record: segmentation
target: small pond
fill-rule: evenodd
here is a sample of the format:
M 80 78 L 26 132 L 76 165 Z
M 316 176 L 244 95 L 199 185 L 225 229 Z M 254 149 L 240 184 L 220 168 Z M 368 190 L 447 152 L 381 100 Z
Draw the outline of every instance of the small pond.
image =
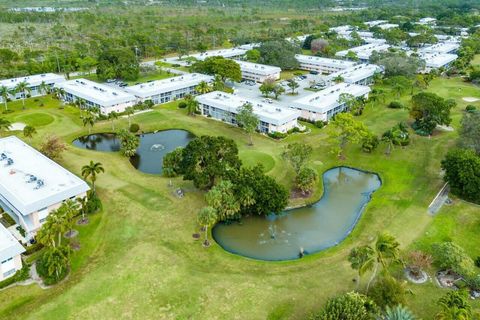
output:
M 321 199 L 313 205 L 286 211 L 278 215 L 271 215 L 267 217 L 247 217 L 238 222 L 228 224 L 222 223 L 216 225 L 212 231 L 214 239 L 226 250 L 233 253 L 260 260 L 290 260 L 299 258 L 301 249 L 306 254 L 314 253 L 336 245 L 347 237 L 358 221 L 366 204 L 370 201 L 372 193 L 376 191 L 381 185 L 381 181 L 378 175 L 346 167 L 338 167 L 326 171 L 323 175 L 324 193 Z
M 135 168 L 143 172 L 153 174 L 162 174 L 163 158 L 164 156 L 178 147 L 185 147 L 195 136 L 191 133 L 184 130 L 166 130 L 150 133 L 146 133 L 139 136 L 140 140 L 140 144 L 134 156 L 130 158 L 130 161 Z M 93 150 L 107 152 L 115 152 L 120 150 L 120 143 L 115 134 L 111 133 L 101 133 L 99 134 L 94 134 L 81 137 L 73 141 L 73 144 L 78 147 Z

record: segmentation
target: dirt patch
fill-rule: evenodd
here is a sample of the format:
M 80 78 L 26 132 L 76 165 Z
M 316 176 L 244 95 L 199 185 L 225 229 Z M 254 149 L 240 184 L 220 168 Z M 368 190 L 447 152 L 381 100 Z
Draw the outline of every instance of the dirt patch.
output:
M 480 99 L 479 98 L 469 97 L 465 97 L 464 96 L 463 101 L 468 102 L 475 102 L 480 101 Z
M 79 232 L 77 230 L 73 229 L 68 231 L 64 234 L 65 239 L 66 238 L 72 238 L 77 237 Z
M 26 124 L 21 122 L 14 122 L 16 123 L 12 123 L 9 130 L 12 131 L 23 131 L 23 130 L 26 126 Z
M 309 192 L 304 193 L 300 190 L 296 189 L 292 189 L 290 193 L 290 198 L 293 199 L 305 199 L 310 197 L 312 193 L 311 191 Z

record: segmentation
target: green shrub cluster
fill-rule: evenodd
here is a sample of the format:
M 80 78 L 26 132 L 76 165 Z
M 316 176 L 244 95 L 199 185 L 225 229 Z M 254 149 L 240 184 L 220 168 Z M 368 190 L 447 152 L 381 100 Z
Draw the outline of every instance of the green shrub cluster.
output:
M 19 281 L 23 281 L 29 278 L 29 272 L 30 268 L 28 264 L 24 264 L 21 270 L 19 270 L 12 276 L 2 281 L 0 281 L 0 289 L 4 288 L 14 283 Z
M 140 128 L 138 124 L 136 123 L 132 123 L 130 126 L 129 131 L 132 133 L 136 133 L 138 132 Z

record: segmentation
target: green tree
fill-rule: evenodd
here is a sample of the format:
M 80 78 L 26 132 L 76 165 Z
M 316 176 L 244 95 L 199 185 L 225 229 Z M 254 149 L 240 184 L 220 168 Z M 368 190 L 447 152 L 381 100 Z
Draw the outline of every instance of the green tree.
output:
M 114 121 L 118 119 L 118 113 L 114 111 L 111 111 L 113 112 L 108 113 L 107 117 L 110 121 L 112 126 L 112 131 L 115 131 L 115 126 Z
M 470 258 L 463 248 L 459 246 L 452 242 L 445 242 L 433 245 L 432 255 L 435 263 L 439 268 L 451 270 L 456 273 L 462 275 L 466 277 L 472 274 L 475 268 L 473 260 Z
M 43 95 L 48 94 L 50 90 L 50 86 L 44 81 L 42 81 L 39 86 L 38 89 L 39 93 Z
M 92 183 L 92 188 L 95 193 L 95 183 L 97 179 L 97 175 L 105 172 L 105 170 L 100 162 L 96 162 L 90 161 L 90 163 L 89 164 L 82 167 L 81 172 L 82 177 L 87 180 L 89 177 Z
M 71 199 L 69 199 L 62 203 L 64 217 L 62 218 L 66 221 L 64 222 L 71 236 L 72 233 L 73 226 L 74 224 L 74 220 L 73 220 L 79 213 L 79 209 L 78 202 Z
M 42 258 L 46 262 L 44 262 L 47 269 L 49 277 L 54 277 L 56 281 L 60 280 L 62 274 L 66 272 L 69 266 L 70 262 L 70 255 L 71 249 L 67 246 L 60 247 L 53 247 L 47 248 Z
M 167 177 L 175 177 L 180 174 L 181 174 L 181 167 L 183 148 L 179 147 L 164 156 L 163 161 L 163 167 L 162 171 L 164 176 Z
M 422 131 L 427 134 L 431 134 L 437 125 L 448 125 L 451 123 L 450 110 L 457 104 L 452 100 L 446 100 L 434 93 L 426 92 L 422 92 L 412 96 L 412 107 L 410 111 L 410 115 L 415 121 L 414 128 Z
M 448 152 L 441 164 L 443 170 L 445 170 L 444 180 L 448 182 L 452 193 L 462 198 L 476 203 L 480 203 L 480 157 L 472 149 L 455 149 Z
M 218 56 L 208 57 L 203 61 L 199 61 L 193 64 L 191 68 L 192 71 L 206 74 L 219 76 L 223 83 L 228 79 L 237 82 L 241 81 L 242 78 L 241 71 L 239 64 L 233 60 Z
M 217 216 L 217 210 L 212 207 L 208 206 L 203 208 L 198 212 L 197 219 L 198 223 L 202 226 L 203 226 L 205 234 L 204 246 L 209 246 L 210 244 L 208 240 L 208 229 L 213 226 L 214 226 L 217 221 L 218 217 Z
M 278 100 L 278 97 L 285 92 L 285 88 L 284 90 L 283 86 L 279 85 L 275 85 L 273 88 L 273 91 L 272 91 L 276 100 Z
M 295 45 L 285 40 L 273 40 L 264 42 L 262 44 L 258 49 L 260 53 L 260 58 L 257 62 L 269 65 L 277 66 L 284 70 L 298 69 L 299 63 L 295 57 L 295 54 L 301 53 L 301 49 Z
M 405 290 L 404 285 L 389 275 L 386 275 L 377 280 L 368 293 L 368 295 L 380 308 L 384 309 L 388 306 L 392 307 L 406 303 L 406 294 Z
M 11 122 L 4 118 L 0 118 L 0 131 L 6 131 L 10 129 L 11 127 Z
M 305 166 L 301 168 L 296 177 L 296 185 L 298 189 L 302 191 L 303 194 L 306 194 L 310 192 L 314 188 L 318 181 L 318 174 L 313 168 Z
M 8 108 L 8 100 L 10 96 L 10 91 L 7 87 L 2 85 L 1 87 L 0 85 L 0 96 L 2 99 L 4 103 L 5 109 L 7 112 Z
M 131 125 L 131 116 L 135 114 L 135 109 L 132 107 L 127 107 L 125 110 L 125 114 L 127 115 L 128 123 L 129 129 Z
M 140 144 L 140 141 L 138 137 L 134 134 L 130 132 L 126 129 L 121 129 L 118 133 L 118 137 L 120 141 L 121 149 L 122 154 L 127 157 L 131 157 L 135 155 L 136 151 Z
M 329 299 L 323 309 L 323 310 L 311 316 L 310 320 L 370 320 L 375 318 L 378 314 L 378 308 L 372 300 L 362 294 L 351 292 Z
M 57 136 L 53 135 L 51 135 L 44 139 L 44 140 L 40 146 L 40 152 L 44 154 L 46 156 L 55 161 L 56 160 L 57 161 L 61 159 L 61 155 L 67 148 L 66 144 Z
M 380 142 L 379 138 L 374 134 L 371 131 L 368 135 L 363 138 L 362 143 L 362 150 L 367 153 L 370 153 L 374 151 L 378 146 Z
M 287 85 L 291 90 L 291 94 L 294 95 L 295 93 L 295 88 L 296 90 L 299 86 L 298 81 L 297 83 L 294 79 L 290 79 L 289 81 L 288 79 Z
M 20 82 L 15 86 L 14 91 L 16 93 L 21 93 L 22 105 L 22 109 L 25 109 L 25 99 L 27 96 L 31 91 L 30 87 L 29 87 L 27 82 L 23 81 L 21 82 Z
M 308 161 L 312 155 L 313 149 L 310 145 L 302 143 L 291 143 L 286 146 L 284 152 L 283 150 L 282 157 L 287 161 L 288 161 L 295 171 L 296 175 L 298 175 L 301 169 Z
M 461 121 L 461 126 L 459 134 L 460 138 L 458 139 L 458 143 L 461 148 L 465 148 L 474 150 L 480 156 L 480 112 L 476 112 L 474 113 L 466 113 L 463 117 Z
M 80 223 L 86 224 L 88 221 L 87 217 L 86 219 L 87 210 L 88 212 L 87 201 L 88 203 L 88 199 L 85 195 L 85 197 L 80 197 L 76 198 L 77 204 L 78 204 L 79 212 L 81 213 L 82 217 L 80 221 Z
M 109 79 L 137 80 L 139 74 L 139 63 L 134 53 L 134 51 L 129 48 L 124 48 L 120 47 L 112 48 L 108 46 L 104 46 L 100 51 L 97 59 L 98 61 L 96 68 L 96 72 L 98 79 L 103 81 Z
M 184 98 L 186 105 L 186 107 L 188 115 L 195 115 L 195 114 L 198 110 L 198 105 L 199 107 L 198 101 L 195 100 L 192 95 L 188 95 Z
M 201 81 L 195 88 L 195 91 L 200 94 L 205 94 L 210 92 L 214 90 L 213 89 L 212 86 L 205 81 Z
M 396 305 L 398 306 L 391 307 L 387 306 L 385 311 L 385 315 L 380 319 L 384 320 L 414 320 L 416 319 L 414 315 L 405 307 L 401 305 Z
M 243 128 L 243 129 L 247 134 L 249 138 L 249 145 L 253 145 L 252 135 L 258 127 L 259 123 L 259 119 L 257 115 L 253 111 L 253 107 L 251 103 L 245 103 L 244 105 L 240 106 L 237 110 L 236 120 L 239 126 Z
M 418 71 L 425 68 L 425 62 L 418 57 L 413 55 L 409 56 L 402 51 L 386 52 L 376 52 L 374 51 L 370 57 L 370 61 L 375 64 L 384 66 L 385 72 L 385 76 L 389 77 L 396 76 L 401 76 L 412 77 L 416 75 Z
M 23 131 L 23 135 L 27 138 L 32 138 L 34 134 L 38 133 L 37 132 L 35 128 L 32 126 L 28 125 L 24 127 Z
M 379 266 L 381 266 L 384 272 L 388 273 L 388 268 L 389 264 L 400 261 L 400 254 L 399 243 L 394 237 L 387 233 L 383 233 L 377 237 L 376 241 L 372 249 L 374 250 L 375 256 L 375 261 L 372 274 L 366 288 L 367 293 L 372 282 L 375 278 L 377 274 Z
M 88 125 L 88 130 L 89 134 L 91 134 L 91 130 L 95 124 L 96 120 L 96 118 L 92 113 L 88 113 L 85 115 L 81 116 L 81 119 L 84 127 L 87 127 Z
M 375 264 L 375 260 L 376 258 L 374 249 L 366 244 L 362 246 L 354 247 L 350 252 L 348 257 L 348 261 L 350 262 L 352 269 L 357 270 L 358 273 L 357 278 L 357 291 L 360 286 L 361 277 L 368 271 L 372 270 Z
M 223 180 L 216 185 L 205 195 L 206 201 L 208 205 L 216 210 L 219 221 L 223 221 L 235 219 L 239 218 L 240 204 L 237 199 L 234 193 L 234 186 L 231 181 L 227 180 Z
M 241 162 L 238 156 L 238 148 L 233 140 L 223 137 L 202 136 L 193 140 L 183 149 L 180 170 L 184 175 L 184 180 L 193 180 L 194 185 L 198 188 L 203 189 L 210 189 L 215 183 L 216 179 L 223 177 L 230 171 L 240 169 Z
M 333 152 L 337 154 L 340 159 L 345 159 L 345 149 L 348 143 L 354 143 L 356 144 L 362 142 L 362 140 L 370 134 L 370 132 L 366 126 L 362 123 L 354 119 L 352 114 L 348 113 L 341 113 L 336 115 L 333 121 L 331 121 L 331 125 L 332 129 L 329 133 L 330 138 L 336 141 L 337 145 L 333 148 Z
M 261 56 L 260 51 L 256 49 L 251 49 L 246 52 L 246 60 L 254 63 L 258 62 Z
M 472 319 L 472 314 L 471 307 L 468 301 L 468 294 L 466 291 L 462 291 L 451 291 L 447 292 L 444 296 L 439 299 L 438 304 L 442 310 L 435 315 L 435 320 L 468 320 Z
M 275 81 L 271 79 L 266 79 L 259 88 L 259 89 L 264 96 L 267 97 L 272 93 L 274 92 L 275 88 Z

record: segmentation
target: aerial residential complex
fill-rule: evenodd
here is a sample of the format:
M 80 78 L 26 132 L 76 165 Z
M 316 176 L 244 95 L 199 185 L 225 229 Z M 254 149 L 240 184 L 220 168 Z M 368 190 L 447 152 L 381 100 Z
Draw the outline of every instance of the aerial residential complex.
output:
M 439 42 L 441 43 L 434 44 L 430 46 L 424 47 L 419 50 L 420 52 L 429 53 L 454 53 L 459 49 L 460 45 L 459 43 L 447 42 Z
M 30 92 L 26 92 L 31 96 L 39 96 L 47 94 L 40 88 L 43 83 L 51 89 L 55 84 L 60 83 L 66 81 L 64 76 L 51 73 L 44 74 L 40 74 L 22 77 L 0 80 L 0 87 L 3 86 L 7 87 L 10 91 L 10 99 L 19 99 L 24 96 L 24 92 L 15 92 L 15 87 L 20 83 L 25 82 Z M 0 96 L 0 102 L 3 102 L 3 98 Z
M 66 200 L 85 196 L 90 187 L 82 180 L 42 154 L 15 136 L 0 138 L 0 205 L 6 213 L 10 215 L 25 231 L 25 239 L 29 240 L 35 235 L 51 211 L 57 209 Z
M 64 90 L 63 100 L 73 103 L 80 99 L 84 100 L 84 107 L 89 108 L 98 107 L 101 113 L 105 115 L 113 111 L 118 113 L 125 111 L 126 108 L 135 105 L 138 99 L 135 96 L 124 91 L 107 85 L 101 84 L 85 79 L 75 79 L 56 84 L 55 86 Z
M 21 254 L 26 251 L 24 248 L 5 227 L 0 223 L 0 281 L 12 276 L 19 270 L 22 268 L 22 263 Z
M 382 73 L 382 68 L 376 65 L 372 64 L 359 64 L 350 68 L 333 73 L 328 76 L 328 80 L 335 81 L 335 78 L 342 78 L 343 82 L 351 84 L 368 85 L 372 83 L 375 73 Z
M 150 100 L 155 104 L 159 104 L 164 103 L 185 97 L 187 95 L 191 95 L 196 94 L 195 88 L 202 82 L 212 82 L 213 77 L 206 75 L 194 73 L 179 76 L 140 84 L 128 87 L 124 90 L 143 101 Z
M 315 71 L 320 73 L 327 74 L 340 71 L 349 68 L 353 67 L 356 63 L 352 61 L 340 60 L 313 56 L 297 54 L 295 57 L 300 64 L 300 69 L 311 71 Z
M 425 70 L 422 71 L 425 72 L 430 72 L 432 69 L 447 68 L 459 57 L 455 54 L 441 53 L 436 53 L 424 52 L 426 53 L 421 53 L 420 52 L 419 57 L 425 61 Z
M 236 61 L 240 66 L 242 74 L 242 79 L 250 80 L 258 82 L 262 82 L 268 79 L 272 80 L 276 80 L 280 79 L 281 68 L 274 66 L 272 66 L 243 61 Z
M 218 91 L 214 91 L 197 97 L 202 115 L 223 121 L 233 125 L 237 125 L 236 116 L 238 108 L 249 102 L 253 107 L 253 111 L 258 117 L 260 121 L 258 129 L 261 133 L 272 133 L 277 132 L 284 133 L 298 126 L 297 119 L 300 115 L 300 112 L 289 108 L 281 107 L 275 104 L 266 103 L 241 97 L 231 94 Z
M 371 43 L 364 45 L 360 46 L 337 52 L 336 56 L 342 57 L 346 57 L 349 52 L 352 52 L 356 54 L 359 59 L 363 62 L 367 62 L 370 58 L 373 52 L 383 52 L 387 51 L 390 47 L 390 45 L 381 43 Z
M 349 94 L 356 98 L 363 97 L 368 98 L 368 95 L 371 90 L 368 86 L 355 85 L 342 82 L 329 87 L 321 91 L 306 96 L 294 101 L 292 107 L 301 111 L 301 118 L 307 119 L 313 121 L 328 121 L 336 114 L 347 110 L 346 104 L 339 101 L 342 94 Z

